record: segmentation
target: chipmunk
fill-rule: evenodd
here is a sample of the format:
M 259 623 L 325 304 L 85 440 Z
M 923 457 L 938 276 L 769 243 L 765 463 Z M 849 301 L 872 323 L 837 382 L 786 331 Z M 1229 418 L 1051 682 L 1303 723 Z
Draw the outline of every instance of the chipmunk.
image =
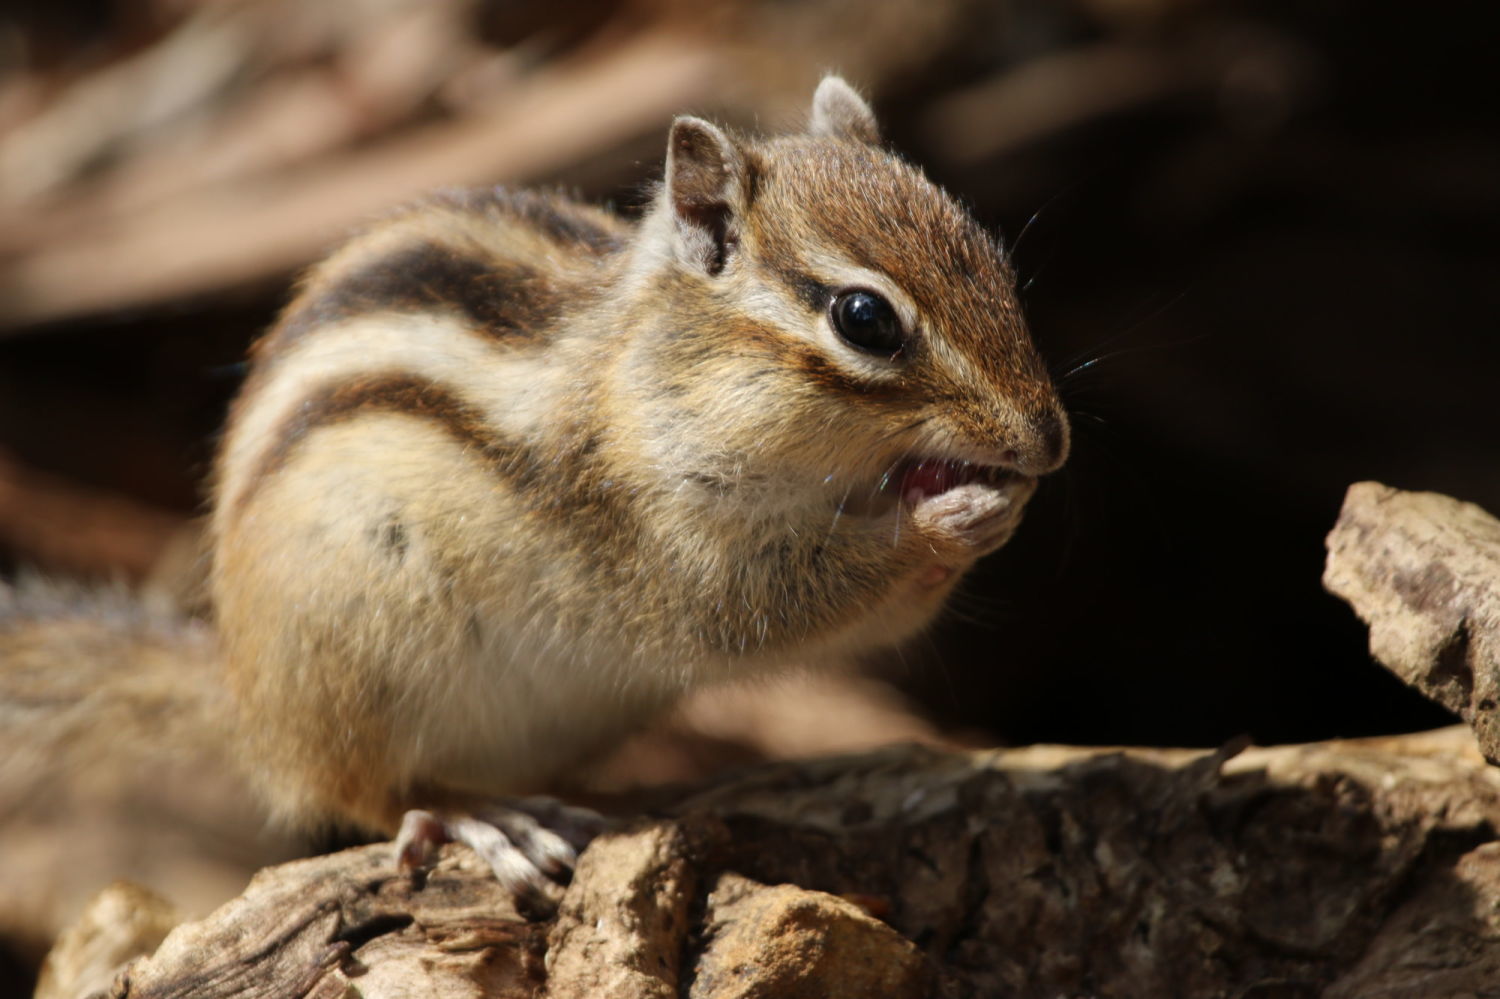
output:
M 396 834 L 404 861 L 418 864 L 433 844 L 451 839 L 472 844 L 509 884 L 538 888 L 570 866 L 592 830 L 582 812 L 522 798 L 694 687 L 805 663 L 845 659 L 896 644 L 929 624 L 966 568 L 1010 539 L 1039 477 L 1060 467 L 1069 448 L 1068 420 L 1022 320 L 1004 250 L 951 198 L 883 146 L 870 106 L 837 76 L 818 85 L 805 132 L 769 138 L 741 138 L 697 117 L 677 117 L 670 130 L 664 179 L 639 223 L 553 195 L 498 190 L 441 195 L 376 223 L 312 270 L 274 328 L 256 344 L 216 462 L 211 597 L 249 765 L 279 813 L 303 821 L 337 820 Z

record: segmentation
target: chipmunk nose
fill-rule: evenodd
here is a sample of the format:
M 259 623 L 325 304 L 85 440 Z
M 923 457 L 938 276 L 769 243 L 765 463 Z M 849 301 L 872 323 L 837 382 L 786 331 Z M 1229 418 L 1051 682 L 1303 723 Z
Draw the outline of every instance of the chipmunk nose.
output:
M 1040 476 L 1056 471 L 1065 461 L 1069 448 L 1069 430 L 1066 417 L 1057 410 L 1049 410 L 1029 421 L 1029 439 L 1022 446 L 1009 448 L 1000 453 L 1002 462 L 1027 475 Z
M 1059 469 L 1066 459 L 1069 448 L 1069 426 L 1065 415 L 1056 410 L 1050 410 L 1036 425 L 1038 438 L 1041 443 L 1040 459 L 1046 466 L 1044 474 Z

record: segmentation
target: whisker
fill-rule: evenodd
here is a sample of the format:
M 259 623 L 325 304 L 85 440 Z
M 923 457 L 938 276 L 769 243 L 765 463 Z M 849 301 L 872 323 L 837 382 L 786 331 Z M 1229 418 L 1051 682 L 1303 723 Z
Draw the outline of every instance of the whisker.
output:
M 909 454 L 903 451 L 888 464 L 874 480 L 864 499 L 866 508 L 873 505 L 877 495 L 888 489 L 898 469 L 909 458 Z M 857 483 L 850 483 L 838 501 L 823 539 L 825 545 L 833 537 L 854 493 Z M 885 433 L 875 441 L 874 447 L 878 451 L 882 445 L 894 438 L 914 432 L 930 422 L 934 417 L 925 416 L 914 419 Z M 898 497 L 895 532 L 892 544 L 899 544 L 901 510 Z M 829 473 L 824 478 L 825 485 L 833 481 L 835 473 Z
M 875 496 L 886 488 L 889 484 L 891 477 L 904 458 L 898 458 L 886 468 L 865 497 L 866 504 L 873 503 Z
M 1060 377 L 1065 378 L 1080 366 L 1092 354 L 1101 354 L 1105 349 L 1136 332 L 1147 324 L 1153 321 L 1178 304 L 1185 298 L 1187 293 L 1184 291 L 1174 296 L 1161 305 L 1150 311 L 1136 321 L 1128 323 L 1125 327 L 1099 343 L 1083 349 L 1072 355 L 1058 367 L 1066 368 L 1067 372 Z M 1057 366 L 1051 369 L 1056 377 Z
M 1076 184 L 1069 184 L 1054 194 L 1035 211 L 1031 215 L 1021 229 L 1010 248 L 1009 254 L 1013 259 L 1020 249 L 1028 233 L 1034 224 L 1060 200 L 1065 196 L 1072 193 L 1077 186 Z M 1036 274 L 1032 278 L 1025 287 L 1029 288 L 1031 282 L 1035 280 Z
M 1024 295 L 1028 294 L 1036 283 L 1045 273 L 1050 265 L 1056 258 L 1058 251 L 1054 247 L 1031 274 L 1019 287 L 1019 294 Z
M 851 484 L 844 492 L 842 497 L 837 505 L 829 528 L 824 537 L 825 546 L 832 538 L 839 522 L 846 508 L 853 485 Z
M 1187 346 L 1212 336 L 1214 331 L 1205 332 L 1188 338 L 1162 343 L 1141 345 L 1125 348 L 1099 355 L 1076 365 L 1058 378 L 1059 383 L 1063 383 L 1092 369 L 1102 362 L 1140 353 Z
M 1092 380 L 1076 376 L 1072 382 L 1061 383 L 1056 386 L 1059 395 L 1070 413 L 1095 400 L 1115 401 L 1115 396 L 1106 390 L 1107 384 L 1096 379 Z

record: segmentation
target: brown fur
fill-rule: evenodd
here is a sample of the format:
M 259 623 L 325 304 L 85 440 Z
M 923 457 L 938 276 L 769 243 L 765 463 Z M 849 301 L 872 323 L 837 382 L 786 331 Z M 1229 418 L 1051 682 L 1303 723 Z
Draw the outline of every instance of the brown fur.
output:
M 885 647 L 926 626 L 963 570 L 1010 537 L 1037 476 L 1059 465 L 1067 448 L 1065 418 L 1017 310 L 1009 268 L 994 241 L 921 173 L 877 147 L 867 106 L 837 80 L 818 89 L 810 134 L 763 140 L 737 139 L 696 118 L 674 125 L 665 182 L 653 210 L 636 226 L 556 197 L 495 192 L 444 195 L 374 225 L 310 273 L 278 327 L 255 348 L 253 373 L 233 411 L 216 475 L 214 598 L 249 761 L 270 797 L 292 818 L 340 818 L 390 829 L 403 808 L 455 795 L 510 793 L 543 780 L 696 684 Z M 847 286 L 886 294 L 912 327 L 897 357 L 873 357 L 843 342 L 828 323 L 831 301 Z M 908 501 L 900 495 L 904 460 L 967 460 L 1011 467 L 1011 475 Z

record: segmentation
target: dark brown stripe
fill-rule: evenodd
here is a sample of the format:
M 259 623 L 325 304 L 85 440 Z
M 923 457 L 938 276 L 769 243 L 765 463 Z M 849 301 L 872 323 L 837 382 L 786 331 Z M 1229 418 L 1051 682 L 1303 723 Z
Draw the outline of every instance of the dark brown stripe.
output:
M 274 445 L 263 454 L 253 477 L 237 502 L 242 509 L 257 487 L 279 471 L 299 444 L 316 429 L 343 421 L 357 413 L 380 410 L 405 414 L 438 424 L 454 439 L 484 455 L 490 461 L 505 461 L 513 452 L 513 448 L 499 438 L 483 420 L 479 411 L 437 383 L 430 380 L 401 374 L 378 374 L 330 386 L 305 400 L 279 431 Z
M 764 168 L 755 152 L 749 149 L 742 150 L 743 164 L 744 203 L 746 212 L 755 207 L 760 195 L 761 179 Z
M 779 267 L 774 272 L 777 278 L 792 289 L 801 301 L 816 312 L 822 312 L 828 309 L 834 295 L 835 290 L 832 285 L 827 284 L 798 269 L 790 267 Z
M 598 212 L 558 196 L 527 190 L 515 191 L 497 187 L 444 192 L 434 197 L 429 203 L 453 208 L 466 213 L 513 217 L 536 229 L 555 241 L 602 255 L 622 250 L 625 244 L 622 231 L 603 224 Z
M 244 509 L 259 487 L 283 468 L 299 444 L 318 428 L 333 425 L 361 413 L 380 411 L 402 414 L 433 423 L 513 486 L 518 502 L 535 514 L 562 523 L 564 532 L 575 538 L 578 551 L 590 559 L 599 558 L 614 545 L 625 543 L 638 530 L 612 483 L 600 469 L 597 458 L 598 436 L 580 428 L 572 444 L 559 444 L 559 457 L 543 456 L 525 444 L 506 439 L 485 421 L 480 411 L 437 382 L 394 372 L 372 375 L 325 388 L 306 399 L 281 429 L 274 444 L 262 457 L 244 492 L 236 499 L 236 512 Z M 408 540 L 405 527 L 398 524 L 379 540 L 394 555 L 404 556 Z
M 849 375 L 826 357 L 811 347 L 799 346 L 789 352 L 790 359 L 795 363 L 799 371 L 810 380 L 823 387 L 848 395 L 856 395 L 864 398 L 889 400 L 899 398 L 906 389 L 892 381 L 867 380 Z
M 754 345 L 756 353 L 773 358 L 819 386 L 847 395 L 854 395 L 867 399 L 895 399 L 903 393 L 903 386 L 893 382 L 861 378 L 847 373 L 815 347 L 765 324 L 742 320 L 702 344 L 702 353 L 714 353 L 719 349 L 718 342 L 742 346 Z
M 623 250 L 624 242 L 620 235 L 605 228 L 589 213 L 567 203 L 532 192 L 526 191 L 512 194 L 509 204 L 519 217 L 542 231 L 556 241 L 581 247 L 600 255 Z
M 421 242 L 368 261 L 328 284 L 314 286 L 290 307 L 273 335 L 278 349 L 319 327 L 358 315 L 385 312 L 410 314 L 439 311 L 458 314 L 476 328 L 495 338 L 531 336 L 557 312 L 557 304 L 534 270 L 521 264 L 504 264 L 469 255 L 435 242 Z

